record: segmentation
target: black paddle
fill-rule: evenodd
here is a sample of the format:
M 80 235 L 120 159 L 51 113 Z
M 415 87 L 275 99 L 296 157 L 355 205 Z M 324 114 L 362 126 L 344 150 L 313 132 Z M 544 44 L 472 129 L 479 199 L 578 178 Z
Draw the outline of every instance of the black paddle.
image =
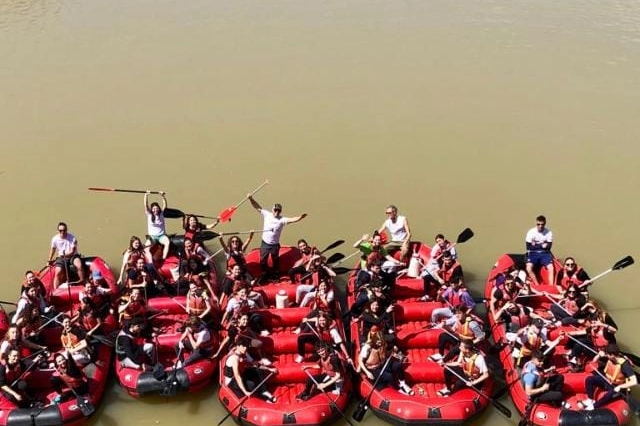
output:
M 326 261 L 327 264 L 336 262 L 340 260 L 345 257 L 345 255 L 341 253 L 335 253 L 328 257 Z
M 464 243 L 471 239 L 474 236 L 474 232 L 469 228 L 465 228 L 458 236 L 455 243 L 450 246 L 439 255 L 436 259 L 436 260 L 440 258 L 445 252 L 450 250 L 458 244 Z
M 358 422 L 362 421 L 369 407 L 369 401 L 372 395 L 376 389 L 376 387 L 380 379 L 383 375 L 392 357 L 389 355 L 378 376 L 373 383 L 372 389 L 366 397 L 366 398 L 360 401 L 357 406 L 352 415 L 352 418 Z
M 266 383 L 266 381 L 275 373 L 271 372 L 254 388 L 254 389 L 249 392 L 249 395 L 246 395 L 240 399 L 239 403 L 230 410 L 229 411 L 217 424 L 217 426 L 219 426 L 237 409 L 251 396 Z
M 325 395 L 329 402 L 329 405 L 332 411 L 338 412 L 347 422 L 351 426 L 355 426 L 344 413 L 337 405 L 335 402 L 324 389 L 319 387 L 319 384 L 313 376 L 306 368 L 302 371 L 304 371 L 307 375 L 313 382 L 318 390 L 319 390 Z
M 161 393 L 162 396 L 168 397 L 172 397 L 176 395 L 178 382 L 177 379 L 177 371 L 178 367 L 177 366 L 180 361 L 181 355 L 182 357 L 183 348 L 180 346 L 175 363 L 173 365 L 172 370 L 168 377 L 165 380 L 165 385 Z
M 203 231 L 198 231 L 194 236 L 194 242 L 202 242 L 211 240 L 216 238 L 220 235 L 218 233 L 208 230 L 201 230 Z
M 81 396 L 71 387 L 72 393 L 76 396 L 77 404 L 80 409 L 81 413 L 86 417 L 90 417 L 96 410 L 95 406 L 87 399 Z
M 585 287 L 591 284 L 596 280 L 613 271 L 620 270 L 634 264 L 634 260 L 631 256 L 627 256 L 615 263 L 612 267 L 607 270 L 588 280 L 582 283 L 578 287 L 580 288 Z
M 504 415 L 508 418 L 512 418 L 512 414 L 509 408 L 505 406 L 494 398 L 491 397 L 474 386 L 467 386 L 473 390 L 481 396 L 485 398 L 491 402 L 493 406 L 497 409 Z M 469 381 L 463 378 L 454 370 L 445 364 L 444 363 L 444 368 L 448 370 L 451 373 L 459 379 L 464 382 Z
M 182 218 L 187 215 L 182 211 L 182 210 L 174 208 L 170 208 L 168 207 L 163 210 L 163 214 L 165 218 L 174 219 Z M 190 214 L 191 215 L 198 218 L 213 219 L 218 219 L 217 217 L 207 216 L 206 215 Z
M 320 252 L 321 253 L 323 253 L 330 250 L 335 248 L 341 245 L 346 241 L 344 240 L 337 240 L 332 243 L 328 245 L 325 249 Z M 332 262 L 327 262 L 330 263 Z
M 17 306 L 17 303 L 13 302 L 0 300 L 0 304 L 6 304 L 8 305 Z
M 93 187 L 89 187 L 88 190 L 97 191 L 119 192 L 128 193 L 137 193 L 144 194 L 148 192 L 148 193 L 153 194 L 157 194 L 159 195 L 163 193 L 162 191 L 153 191 L 139 190 L 121 189 L 111 188 Z

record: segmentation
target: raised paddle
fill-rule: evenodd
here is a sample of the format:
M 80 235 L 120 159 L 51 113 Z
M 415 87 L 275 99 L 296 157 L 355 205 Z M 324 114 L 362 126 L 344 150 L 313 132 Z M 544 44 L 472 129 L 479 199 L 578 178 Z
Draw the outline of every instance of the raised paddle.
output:
M 326 262 L 327 264 L 334 263 L 344 258 L 345 256 L 344 254 L 340 253 L 335 253 L 333 254 L 327 258 Z
M 605 271 L 592 278 L 585 281 L 578 286 L 580 288 L 585 287 L 591 284 L 596 280 L 604 276 L 613 271 L 623 269 L 633 264 L 634 264 L 634 260 L 631 256 L 627 256 L 615 263 L 612 267 Z
M 505 406 L 494 398 L 491 397 L 479 389 L 472 385 L 468 385 L 469 388 L 473 390 L 478 394 L 491 402 L 493 406 L 497 409 L 504 415 L 508 418 L 512 418 L 512 414 L 509 408 Z M 452 374 L 462 381 L 467 382 L 468 380 L 462 377 L 454 370 L 445 364 L 444 363 L 444 368 L 448 370 Z
M 144 194 L 148 192 L 151 194 L 157 194 L 159 195 L 163 193 L 163 191 L 154 191 L 138 190 L 122 189 L 110 188 L 94 187 L 90 187 L 87 189 L 94 191 L 118 192 L 129 193 L 139 193 Z
M 389 355 L 382 368 L 378 376 L 375 380 L 372 385 L 372 389 L 364 399 L 359 402 L 357 406 L 352 415 L 352 418 L 358 422 L 361 422 L 369 407 L 369 402 L 371 397 L 376 389 L 376 386 L 386 370 L 392 357 Z
M 325 252 L 333 249 L 341 245 L 346 241 L 344 240 L 336 240 L 321 251 L 320 253 L 324 253 Z
M 196 232 L 194 235 L 194 242 L 202 242 L 211 240 L 216 238 L 220 235 L 219 234 L 213 231 L 207 230 L 203 230 Z
M 320 388 L 320 385 L 310 372 L 305 367 L 303 370 L 314 384 L 318 390 L 320 390 L 326 397 L 328 399 L 331 410 L 336 412 L 340 414 L 347 422 L 351 426 L 355 426 L 344 413 L 337 405 L 331 396 L 322 388 Z
M 239 207 L 248 200 L 248 197 L 244 197 L 238 204 L 227 208 L 220 212 L 219 216 L 218 216 L 221 222 L 225 222 L 230 221 L 232 217 L 237 209 Z M 266 180 L 249 194 L 252 196 L 256 193 L 266 185 L 268 184 L 268 180 Z
M 220 426 L 228 417 L 232 415 L 234 411 L 244 404 L 244 402 L 266 383 L 266 381 L 275 373 L 271 372 L 253 389 L 249 393 L 249 394 L 242 397 L 237 405 L 232 408 L 217 424 L 217 426 Z
M 454 243 L 442 252 L 436 259 L 436 260 L 443 256 L 444 252 L 451 250 L 454 247 L 458 244 L 464 243 L 471 239 L 474 235 L 474 232 L 469 228 L 465 228 L 458 236 L 455 243 Z
M 13 302 L 0 300 L 0 304 L 6 304 L 8 305 L 17 306 L 17 303 Z

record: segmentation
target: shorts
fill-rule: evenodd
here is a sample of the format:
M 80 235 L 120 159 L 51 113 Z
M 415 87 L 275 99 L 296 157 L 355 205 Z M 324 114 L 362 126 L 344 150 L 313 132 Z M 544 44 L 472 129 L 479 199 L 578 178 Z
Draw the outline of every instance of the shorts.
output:
M 69 258 L 68 258 L 61 256 L 55 259 L 55 266 L 62 268 L 65 268 L 65 263 L 67 268 L 68 267 L 72 266 L 75 259 L 79 259 L 82 257 L 78 254 L 74 254 L 74 255 Z
M 535 266 L 539 265 L 544 266 L 548 266 L 553 262 L 553 258 L 551 252 L 545 251 L 532 251 L 527 253 L 526 263 L 531 263 Z
M 160 240 L 167 235 L 165 234 L 161 234 L 163 235 L 150 236 L 152 235 L 147 235 L 147 240 L 152 244 L 160 244 Z

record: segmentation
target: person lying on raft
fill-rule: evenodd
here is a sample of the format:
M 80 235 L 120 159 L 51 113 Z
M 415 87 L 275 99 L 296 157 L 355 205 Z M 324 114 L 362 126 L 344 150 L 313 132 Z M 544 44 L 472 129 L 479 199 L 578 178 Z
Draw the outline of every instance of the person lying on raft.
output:
M 629 392 L 630 389 L 638 384 L 638 380 L 631 364 L 627 359 L 621 356 L 617 345 L 613 344 L 608 344 L 604 351 L 599 351 L 592 361 L 598 363 L 598 367 L 592 371 L 592 375 L 585 379 L 585 385 L 587 398 L 578 403 L 579 407 L 589 411 L 604 406 L 614 399 L 622 397 L 624 392 Z M 605 393 L 595 401 L 595 395 L 598 388 L 605 390 Z
M 450 362 L 438 361 L 441 365 L 445 366 L 444 371 L 445 386 L 437 392 L 438 395 L 445 397 L 453 393 L 466 387 L 482 388 L 483 383 L 489 376 L 489 371 L 484 356 L 477 350 L 472 342 L 468 340 L 463 340 L 460 345 L 460 350 L 456 360 Z
M 305 401 L 313 397 L 315 387 L 320 392 L 325 392 L 330 391 L 335 395 L 340 395 L 342 390 L 345 378 L 345 373 L 343 364 L 338 355 L 324 342 L 318 342 L 315 347 L 315 351 L 318 356 L 317 363 L 312 365 L 306 364 L 301 368 L 305 370 L 311 369 L 316 370 L 306 381 L 304 390 L 295 398 Z
M 275 374 L 279 371 L 276 368 L 253 362 L 248 356 L 247 351 L 251 344 L 249 339 L 241 338 L 237 342 L 235 347 L 225 361 L 223 373 L 225 383 L 234 393 L 238 397 L 250 396 L 254 390 L 259 393 L 261 398 L 270 403 L 276 403 L 276 398 L 267 389 L 266 384 L 261 382 L 266 378 L 265 371 Z M 256 387 L 261 384 L 260 388 Z
M 357 372 L 362 372 L 372 383 L 376 382 L 376 389 L 379 390 L 392 386 L 405 395 L 414 395 L 415 393 L 411 387 L 406 383 L 403 365 L 404 358 L 395 346 L 392 347 L 387 345 L 385 338 L 380 330 L 372 328 L 367 337 L 366 341 L 363 345 L 359 355 Z
M 65 351 L 55 355 L 54 359 L 55 371 L 54 375 L 50 379 L 53 388 L 57 394 L 52 401 L 54 403 L 59 403 L 74 396 L 74 391 L 78 396 L 83 396 L 89 394 L 89 388 L 86 376 L 71 359 L 69 355 Z M 70 389 L 65 393 L 64 388 Z
M 323 342 L 335 349 L 339 348 L 346 361 L 353 365 L 353 362 L 349 354 L 335 321 L 327 314 L 321 311 L 317 317 L 313 318 L 303 318 L 303 322 L 300 328 L 301 332 L 297 339 L 297 348 L 298 354 L 295 359 L 296 364 L 304 361 L 305 355 L 305 348 L 306 344 L 315 344 Z

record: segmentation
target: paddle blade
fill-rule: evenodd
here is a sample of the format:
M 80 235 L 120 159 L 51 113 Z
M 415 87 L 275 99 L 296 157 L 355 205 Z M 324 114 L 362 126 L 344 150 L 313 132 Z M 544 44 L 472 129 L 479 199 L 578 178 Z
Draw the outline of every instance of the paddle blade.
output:
M 356 409 L 352 414 L 352 418 L 358 422 L 361 422 L 363 419 L 368 407 L 365 401 L 361 401 L 358 405 Z
M 634 264 L 634 260 L 631 256 L 627 256 L 617 262 L 616 262 L 612 268 L 613 270 L 617 270 L 625 268 L 630 265 Z
M 640 417 L 640 402 L 634 398 L 630 395 L 627 395 L 626 400 L 629 406 L 632 411 L 636 416 L 636 417 Z
M 341 245 L 346 241 L 344 240 L 336 240 L 336 241 L 326 247 L 322 252 L 328 251 L 337 247 Z
M 499 402 L 495 400 L 491 400 L 493 406 L 497 409 L 504 415 L 508 418 L 511 418 L 512 416 L 510 409 Z
M 333 263 L 337 262 L 345 257 L 345 255 L 341 253 L 333 253 L 326 261 L 326 263 Z
M 186 215 L 181 210 L 172 208 L 166 208 L 163 210 L 163 214 L 165 218 L 175 219 L 180 218 L 182 218 Z
M 332 268 L 334 272 L 338 275 L 344 274 L 348 272 L 352 271 L 352 269 L 344 267 L 335 267 L 337 268 Z
M 230 221 L 237 208 L 236 206 L 231 206 L 233 207 L 229 207 L 221 212 L 218 217 L 220 218 L 220 222 L 225 222 Z
M 473 237 L 474 236 L 474 232 L 469 228 L 465 228 L 458 236 L 456 242 L 457 243 L 463 243 L 467 241 Z
M 87 400 L 81 397 L 77 397 L 77 404 L 80 409 L 82 414 L 86 417 L 90 417 L 96 410 L 95 406 L 92 404 Z
M 211 240 L 218 237 L 219 235 L 218 233 L 208 230 L 204 230 L 197 232 L 194 236 L 195 243 L 196 242 L 202 242 Z

